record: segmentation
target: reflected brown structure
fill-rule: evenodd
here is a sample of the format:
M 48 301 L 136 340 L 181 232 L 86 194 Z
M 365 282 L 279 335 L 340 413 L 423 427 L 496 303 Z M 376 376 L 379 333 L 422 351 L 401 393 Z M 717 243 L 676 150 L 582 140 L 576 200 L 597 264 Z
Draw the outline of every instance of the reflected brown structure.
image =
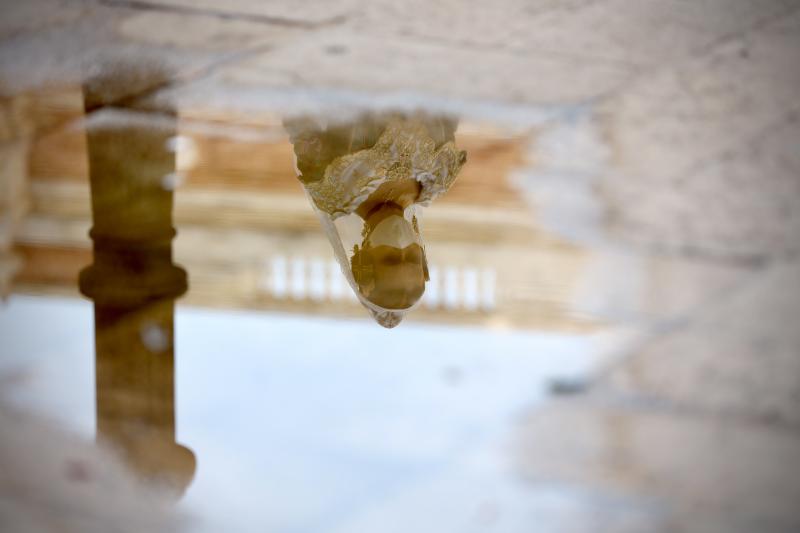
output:
M 163 186 L 164 178 L 175 172 L 175 156 L 168 143 L 176 134 L 175 114 L 165 113 L 157 123 L 137 123 L 134 119 L 88 127 L 87 135 L 93 226 L 90 233 L 93 243 L 93 263 L 80 272 L 80 291 L 94 301 L 96 357 L 96 395 L 97 439 L 117 449 L 133 469 L 144 478 L 183 493 L 193 478 L 196 465 L 194 453 L 175 441 L 174 300 L 187 290 L 187 273 L 172 262 L 172 243 L 175 233 L 172 223 L 173 192 Z M 106 103 L 107 88 L 101 79 L 83 87 L 86 112 L 133 110 Z
M 253 117 L 182 103 L 179 112 L 178 191 L 175 195 L 173 221 L 182 231 L 172 248 L 177 261 L 192 273 L 192 290 L 180 300 L 196 306 L 255 309 L 308 316 L 364 318 L 364 309 L 342 275 L 341 263 L 335 264 L 330 244 L 296 174 L 294 149 L 282 118 L 276 115 Z M 419 220 L 431 279 L 409 318 L 429 323 L 565 331 L 589 331 L 597 325 L 569 304 L 590 258 L 586 251 L 552 235 L 532 218 L 523 198 L 510 184 L 511 173 L 525 163 L 525 135 L 468 119 L 459 119 L 454 143 L 469 156 L 448 193 L 438 198 Z M 83 104 L 81 88 L 69 87 L 30 96 L 31 106 L 45 122 L 67 125 L 42 132 L 32 141 L 23 183 L 28 210 L 13 236 L 13 252 L 21 267 L 11 287 L 15 293 L 74 296 L 78 272 L 92 261 L 91 241 L 85 237 L 92 223 Z M 360 218 L 354 213 L 350 245 L 362 243 Z M 136 110 L 140 121 L 163 122 L 163 113 Z M 315 293 L 314 263 L 323 263 L 323 286 Z M 220 238 L 235 230 L 236 239 Z M 294 267 L 297 260 L 305 261 L 302 269 Z
M 466 160 L 466 152 L 455 147 L 456 120 L 450 118 L 432 116 L 422 113 L 364 114 L 349 123 L 320 124 L 309 118 L 286 121 L 296 157 L 298 176 L 319 213 L 328 237 L 351 285 L 362 303 L 383 327 L 394 327 L 402 320 L 404 311 L 415 305 L 423 295 L 426 282 L 430 280 L 426 256 L 415 209 L 419 205 L 426 205 L 449 190 Z M 363 225 L 361 243 L 345 243 L 332 221 L 351 215 L 359 216 Z

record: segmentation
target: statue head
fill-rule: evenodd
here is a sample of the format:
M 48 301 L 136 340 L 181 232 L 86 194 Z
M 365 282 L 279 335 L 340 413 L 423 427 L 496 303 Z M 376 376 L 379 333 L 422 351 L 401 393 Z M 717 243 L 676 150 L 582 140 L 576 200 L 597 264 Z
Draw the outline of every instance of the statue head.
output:
M 428 276 L 427 263 L 418 232 L 410 222 L 404 218 L 402 209 L 395 205 L 384 206 L 380 208 L 365 221 L 367 231 L 360 248 L 356 246 L 351 261 L 351 270 L 359 291 L 365 299 L 381 308 L 389 310 L 403 310 L 412 307 L 422 296 Z

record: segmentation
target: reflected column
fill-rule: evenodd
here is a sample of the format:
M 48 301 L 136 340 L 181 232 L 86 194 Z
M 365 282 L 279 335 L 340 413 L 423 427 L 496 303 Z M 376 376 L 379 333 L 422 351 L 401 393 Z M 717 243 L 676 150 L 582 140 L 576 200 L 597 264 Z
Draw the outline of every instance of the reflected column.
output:
M 174 361 L 174 300 L 187 290 L 187 273 L 172 262 L 172 240 L 176 233 L 172 225 L 173 193 L 163 186 L 164 178 L 175 172 L 175 154 L 167 147 L 178 126 L 173 112 L 144 117 L 128 107 L 115 107 L 104 102 L 105 84 L 95 80 L 84 87 L 84 103 L 87 113 L 93 113 L 87 132 L 93 223 L 90 235 L 93 241 L 93 264 L 81 271 L 79 282 L 81 292 L 94 301 L 97 438 L 119 450 L 134 470 L 148 480 L 166 484 L 181 494 L 192 480 L 195 469 L 195 454 L 175 441 Z

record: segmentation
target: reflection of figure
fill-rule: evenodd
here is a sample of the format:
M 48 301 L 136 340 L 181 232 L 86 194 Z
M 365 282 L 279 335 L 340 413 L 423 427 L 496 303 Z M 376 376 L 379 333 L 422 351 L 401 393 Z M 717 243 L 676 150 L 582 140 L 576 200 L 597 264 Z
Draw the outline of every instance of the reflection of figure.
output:
M 351 269 L 360 293 L 371 302 L 383 308 L 394 310 L 407 309 L 417 302 L 424 292 L 425 283 L 428 279 L 426 259 L 418 235 L 403 217 L 403 210 L 409 206 L 393 201 L 382 202 L 376 209 L 365 212 L 363 217 L 367 231 L 361 247 L 356 246 L 351 261 Z
M 175 169 L 174 154 L 167 149 L 167 140 L 175 134 L 174 117 L 162 117 L 157 126 L 128 123 L 89 126 L 88 147 L 92 200 L 93 226 L 90 235 L 93 240 L 94 262 L 80 273 L 80 290 L 95 302 L 97 438 L 117 448 L 132 468 L 147 479 L 164 484 L 179 493 L 184 491 L 194 475 L 195 457 L 189 449 L 175 442 L 173 326 L 174 300 L 187 289 L 186 271 L 172 263 L 172 193 L 162 187 L 162 179 Z M 103 89 L 102 83 L 84 88 L 86 110 L 94 109 L 101 96 L 94 92 Z
M 290 121 L 287 125 L 295 151 L 299 176 L 315 206 L 321 213 L 330 237 L 334 227 L 332 221 L 347 215 L 357 215 L 363 222 L 362 242 L 353 246 L 346 274 L 360 298 L 382 325 L 390 328 L 400 322 L 402 311 L 414 305 L 422 296 L 428 276 L 426 259 L 414 210 L 415 205 L 427 205 L 451 186 L 466 158 L 465 152 L 457 150 L 454 144 L 455 120 L 418 115 L 387 114 L 378 116 L 367 116 L 354 123 L 323 128 L 308 120 Z

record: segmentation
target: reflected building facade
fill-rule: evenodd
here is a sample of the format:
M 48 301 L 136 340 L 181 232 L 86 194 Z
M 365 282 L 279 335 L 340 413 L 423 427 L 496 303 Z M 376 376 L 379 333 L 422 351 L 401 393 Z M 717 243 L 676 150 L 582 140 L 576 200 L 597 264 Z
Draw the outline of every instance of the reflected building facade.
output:
M 285 118 L 268 113 L 238 114 L 218 109 L 182 107 L 179 115 L 174 205 L 174 220 L 181 230 L 173 245 L 177 260 L 192 272 L 192 289 L 182 300 L 191 305 L 267 310 L 330 317 L 365 317 L 364 307 L 349 285 L 298 179 L 294 161 L 296 153 Z M 490 125 L 462 120 L 453 134 L 456 146 L 469 156 L 452 185 L 420 218 L 428 277 L 425 290 L 409 318 L 417 321 L 523 329 L 585 331 L 596 327 L 591 318 L 573 309 L 570 299 L 589 260 L 587 252 L 544 231 L 509 179 L 515 169 L 527 164 L 525 152 L 528 132 L 504 131 Z M 25 293 L 74 294 L 73 276 L 92 258 L 85 234 L 91 224 L 91 199 L 89 194 L 86 138 L 80 126 L 47 130 L 32 143 L 27 182 L 31 208 L 15 237 L 15 252 L 23 264 L 13 289 Z M 80 92 L 60 90 L 31 96 L 35 115 L 73 125 L 84 117 Z M 352 244 L 361 244 L 363 223 L 352 227 Z M 162 122 L 163 114 L 142 111 L 141 116 Z

